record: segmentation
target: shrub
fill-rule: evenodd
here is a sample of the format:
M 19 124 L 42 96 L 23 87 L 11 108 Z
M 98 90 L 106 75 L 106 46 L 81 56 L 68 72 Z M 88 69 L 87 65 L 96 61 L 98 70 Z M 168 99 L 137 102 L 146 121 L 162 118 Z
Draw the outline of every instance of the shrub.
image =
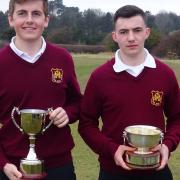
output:
M 90 53 L 94 54 L 107 51 L 107 50 L 106 46 L 102 45 L 80 45 L 64 44 L 56 44 L 67 49 L 68 51 L 76 53 Z
M 171 33 L 170 34 L 161 40 L 157 47 L 154 48 L 152 52 L 157 56 L 162 57 L 166 57 L 172 59 L 176 59 L 180 58 L 180 31 L 176 31 Z

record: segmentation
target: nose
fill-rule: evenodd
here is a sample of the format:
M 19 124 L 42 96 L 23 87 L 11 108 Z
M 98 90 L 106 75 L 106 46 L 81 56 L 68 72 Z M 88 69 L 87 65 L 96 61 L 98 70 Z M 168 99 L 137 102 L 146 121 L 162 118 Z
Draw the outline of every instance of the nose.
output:
M 26 18 L 27 23 L 32 23 L 33 22 L 33 18 L 31 14 L 28 14 L 27 19 Z
M 128 41 L 134 41 L 135 37 L 133 32 L 131 31 L 129 31 L 128 36 Z

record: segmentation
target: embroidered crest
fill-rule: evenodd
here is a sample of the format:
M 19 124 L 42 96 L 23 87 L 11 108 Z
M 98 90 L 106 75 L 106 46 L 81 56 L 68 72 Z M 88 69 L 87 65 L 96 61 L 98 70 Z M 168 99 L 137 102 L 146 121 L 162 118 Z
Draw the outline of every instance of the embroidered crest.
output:
M 51 70 L 52 74 L 52 82 L 59 83 L 61 83 L 63 79 L 63 70 L 61 69 L 56 68 L 52 68 Z
M 162 103 L 163 92 L 161 91 L 156 91 L 152 90 L 151 93 L 152 97 L 151 98 L 151 104 L 155 106 L 160 106 Z

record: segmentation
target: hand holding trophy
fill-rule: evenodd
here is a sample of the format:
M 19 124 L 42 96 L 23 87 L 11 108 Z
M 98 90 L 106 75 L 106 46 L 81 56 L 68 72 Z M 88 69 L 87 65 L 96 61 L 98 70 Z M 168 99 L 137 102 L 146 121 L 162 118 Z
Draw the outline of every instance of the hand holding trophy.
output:
M 14 107 L 11 113 L 11 117 L 13 122 L 18 129 L 22 132 L 26 133 L 29 137 L 30 143 L 29 151 L 27 157 L 21 160 L 20 165 L 20 170 L 23 176 L 23 178 L 28 179 L 41 179 L 46 176 L 46 173 L 44 172 L 43 161 L 38 159 L 35 150 L 35 143 L 36 135 L 44 132 L 50 127 L 53 122 L 52 119 L 46 127 L 45 126 L 46 117 L 52 109 L 53 108 L 49 108 L 47 111 L 39 109 L 24 109 L 20 110 L 16 107 Z M 20 114 L 20 121 L 21 119 L 20 127 L 17 123 L 14 117 L 15 111 L 19 116 Z

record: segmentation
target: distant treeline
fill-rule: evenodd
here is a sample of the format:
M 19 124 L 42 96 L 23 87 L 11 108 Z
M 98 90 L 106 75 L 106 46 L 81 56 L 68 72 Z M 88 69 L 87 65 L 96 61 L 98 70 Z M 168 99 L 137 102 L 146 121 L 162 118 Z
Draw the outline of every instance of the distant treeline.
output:
M 62 0 L 53 0 L 49 2 L 50 21 L 49 26 L 45 31 L 44 35 L 46 39 L 54 43 L 60 44 L 83 45 L 103 45 L 107 47 L 107 49 L 112 50 L 116 49 L 116 45 L 112 41 L 111 37 L 111 33 L 113 29 L 113 14 L 109 12 L 106 13 L 101 11 L 100 9 L 88 9 L 81 12 L 78 7 L 67 7 L 64 5 Z M 150 28 L 151 26 L 151 35 L 146 43 L 146 47 L 153 52 L 160 56 L 166 56 L 175 53 L 176 57 L 180 57 L 180 52 L 174 51 L 174 47 L 166 47 L 169 45 L 167 43 L 165 48 L 161 43 L 165 41 L 168 43 L 170 37 L 171 41 L 169 42 L 173 43 L 172 38 L 173 35 L 176 34 L 176 38 L 173 39 L 178 41 L 177 36 L 180 36 L 178 32 L 180 28 L 180 17 L 174 13 L 169 13 L 162 11 L 155 15 L 151 14 L 151 11 L 146 11 L 147 17 L 147 23 Z M 9 28 L 7 18 L 8 12 L 4 13 L 0 11 L 0 37 L 1 41 L 9 41 L 14 34 L 13 30 Z M 160 54 L 156 49 L 160 49 Z

